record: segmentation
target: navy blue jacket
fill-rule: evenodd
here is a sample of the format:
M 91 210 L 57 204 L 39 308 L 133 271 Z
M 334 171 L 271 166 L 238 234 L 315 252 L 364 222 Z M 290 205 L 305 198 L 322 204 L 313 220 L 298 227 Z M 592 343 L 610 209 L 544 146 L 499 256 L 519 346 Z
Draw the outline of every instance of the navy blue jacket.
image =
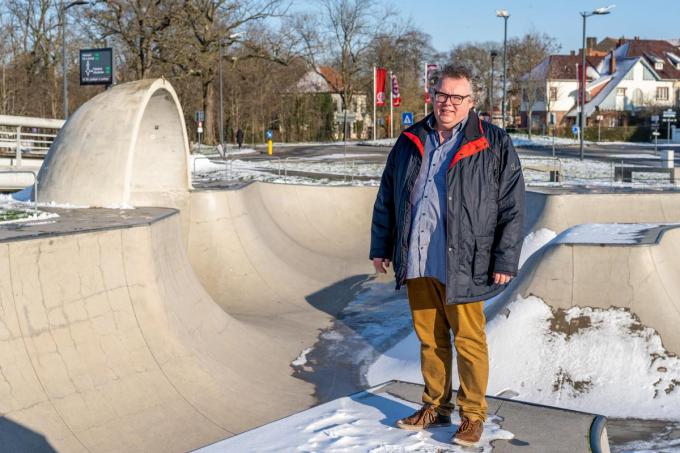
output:
M 506 286 L 493 283 L 491 274 L 496 271 L 516 276 L 523 239 L 523 219 L 525 207 L 525 188 L 519 159 L 508 135 L 502 129 L 481 120 L 471 111 L 468 117 L 461 146 L 449 166 L 447 177 L 447 203 L 446 228 L 447 246 L 446 283 L 447 303 L 465 303 L 485 300 L 500 293 Z M 371 244 L 369 258 L 387 258 L 393 261 L 397 289 L 404 284 L 407 270 L 409 236 L 411 227 L 411 193 L 422 162 L 423 147 L 428 133 L 425 118 L 402 133 L 389 154 L 374 207 L 371 232 Z

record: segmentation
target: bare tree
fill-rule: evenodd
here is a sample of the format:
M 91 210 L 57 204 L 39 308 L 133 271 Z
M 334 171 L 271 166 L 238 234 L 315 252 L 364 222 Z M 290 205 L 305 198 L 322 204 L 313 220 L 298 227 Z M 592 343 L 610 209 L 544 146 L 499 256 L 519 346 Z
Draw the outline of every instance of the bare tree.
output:
M 374 39 L 383 33 L 392 14 L 387 11 L 381 14 L 375 14 L 378 6 L 374 0 L 318 0 L 319 9 L 318 13 L 298 16 L 296 27 L 301 38 L 302 52 L 311 67 L 326 80 L 331 88 L 340 95 L 343 110 L 347 110 L 352 104 L 353 98 L 361 84 L 361 74 L 371 70 L 365 63 L 367 54 Z M 330 80 L 320 69 L 322 62 L 334 68 L 341 80 Z M 343 127 L 343 138 L 347 130 Z
M 132 72 L 130 78 L 136 80 L 150 77 L 153 66 L 158 63 L 157 57 L 160 50 L 171 37 L 169 28 L 181 10 L 180 0 L 101 0 L 85 11 L 84 17 L 88 23 L 91 36 L 103 40 L 111 40 L 120 44 L 123 50 L 123 67 Z

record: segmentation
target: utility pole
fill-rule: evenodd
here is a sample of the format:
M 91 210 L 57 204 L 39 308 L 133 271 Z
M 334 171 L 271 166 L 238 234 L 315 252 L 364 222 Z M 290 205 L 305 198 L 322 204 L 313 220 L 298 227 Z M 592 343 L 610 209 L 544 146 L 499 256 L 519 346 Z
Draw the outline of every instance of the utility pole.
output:
M 502 114 L 502 128 L 506 128 L 506 107 L 507 85 L 507 23 L 510 16 L 509 11 L 502 9 L 504 10 L 497 10 L 496 13 L 497 17 L 500 17 L 504 19 L 504 35 L 503 58 L 503 93 L 501 110 Z
M 596 9 L 590 12 L 579 12 L 583 19 L 582 34 L 582 63 L 581 78 L 580 82 L 581 86 L 579 91 L 581 99 L 581 108 L 579 117 L 580 129 L 579 152 L 580 160 L 584 160 L 584 140 L 586 121 L 585 115 L 586 93 L 586 28 L 586 18 L 595 15 L 605 15 L 610 13 L 610 10 L 616 5 L 611 5 L 609 6 Z

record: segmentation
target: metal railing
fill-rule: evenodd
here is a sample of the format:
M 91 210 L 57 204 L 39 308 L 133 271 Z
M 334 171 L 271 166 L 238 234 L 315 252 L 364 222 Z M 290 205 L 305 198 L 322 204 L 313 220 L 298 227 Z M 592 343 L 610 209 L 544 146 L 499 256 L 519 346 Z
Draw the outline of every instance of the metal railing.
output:
M 38 188 L 37 173 L 33 171 L 27 170 L 0 170 L 0 174 L 28 174 L 32 175 L 33 179 L 33 201 L 34 201 L 33 205 L 36 215 L 38 211 L 38 205 L 37 207 L 38 199 Z
M 47 152 L 65 121 L 63 120 L 29 117 L 25 117 L 5 115 L 0 115 L 0 151 L 4 151 L 8 153 L 14 153 L 16 157 L 17 166 L 21 166 L 22 153 L 28 153 L 40 156 L 44 156 Z

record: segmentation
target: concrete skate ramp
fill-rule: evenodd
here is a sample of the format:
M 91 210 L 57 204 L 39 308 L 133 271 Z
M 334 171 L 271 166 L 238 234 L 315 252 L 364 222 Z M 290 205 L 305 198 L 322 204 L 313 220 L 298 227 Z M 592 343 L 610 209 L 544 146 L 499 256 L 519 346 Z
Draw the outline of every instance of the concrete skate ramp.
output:
M 535 188 L 527 192 L 527 206 L 525 228 L 526 233 L 543 228 L 547 228 L 557 233 L 561 232 L 575 225 L 591 223 L 662 223 L 680 222 L 680 193 L 676 192 L 619 193 L 587 193 L 542 191 Z
M 119 228 L 56 236 L 49 234 L 32 239 L 0 243 L 0 290 L 2 314 L 0 336 L 0 402 L 4 419 L 46 438 L 46 445 L 62 451 L 185 451 L 312 405 L 309 386 L 290 377 L 290 352 L 274 332 L 266 334 L 237 320 L 216 305 L 201 286 L 188 262 L 176 212 L 157 208 L 149 220 L 148 211 L 121 213 Z M 28 445 L 18 429 L 2 432 L 3 450 L 25 451 Z M 60 222 L 87 223 L 88 211 L 81 211 L 74 217 L 64 214 Z M 130 218 L 148 216 L 132 225 Z
M 163 79 L 148 79 L 118 85 L 96 96 L 84 104 L 68 119 L 52 145 L 38 176 L 39 201 L 63 203 L 99 207 L 138 206 L 168 206 L 184 208 L 190 184 L 188 161 L 189 150 L 182 110 L 172 85 Z
M 501 295 L 489 309 L 490 317 L 499 312 L 519 295 L 526 298 L 531 295 L 538 297 L 547 303 L 555 310 L 566 310 L 574 306 L 606 309 L 616 307 L 627 309 L 639 319 L 642 325 L 652 328 L 660 334 L 665 349 L 676 354 L 680 354 L 680 280 L 677 273 L 680 268 L 680 229 L 677 224 L 650 229 L 642 234 L 636 244 L 606 244 L 561 243 L 559 237 L 534 254 L 526 263 L 507 291 Z M 564 328 L 577 330 L 578 326 L 569 325 Z

